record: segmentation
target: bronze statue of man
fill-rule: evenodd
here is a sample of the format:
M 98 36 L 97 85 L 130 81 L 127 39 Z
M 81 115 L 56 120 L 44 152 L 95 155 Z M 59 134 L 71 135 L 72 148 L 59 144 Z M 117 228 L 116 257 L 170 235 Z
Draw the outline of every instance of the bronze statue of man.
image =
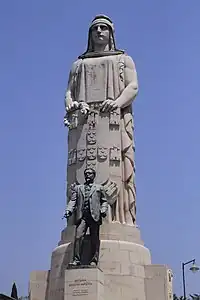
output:
M 91 254 L 90 261 L 90 265 L 97 265 L 99 257 L 99 249 L 100 245 L 99 234 L 99 229 L 102 222 L 102 218 L 105 218 L 107 213 L 108 205 L 103 186 L 94 183 L 94 181 L 96 174 L 95 170 L 88 168 L 84 170 L 85 180 L 85 184 L 75 185 L 72 191 L 71 199 L 68 203 L 66 210 L 65 217 L 68 218 L 75 212 L 76 236 L 75 235 L 74 255 L 72 265 L 76 266 L 82 264 L 81 259 L 82 252 L 83 240 L 86 234 L 88 227 L 90 231 Z

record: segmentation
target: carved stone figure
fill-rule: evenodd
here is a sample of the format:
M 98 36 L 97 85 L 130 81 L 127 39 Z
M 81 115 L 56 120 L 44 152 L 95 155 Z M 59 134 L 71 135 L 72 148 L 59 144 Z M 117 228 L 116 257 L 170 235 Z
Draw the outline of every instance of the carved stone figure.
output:
M 92 265 L 97 265 L 99 257 L 99 249 L 100 245 L 99 234 L 99 229 L 102 222 L 102 218 L 105 218 L 107 213 L 108 205 L 103 186 L 94 183 L 96 172 L 92 169 L 86 169 L 84 173 L 85 177 L 85 183 L 80 185 L 72 185 L 72 189 L 71 198 L 67 206 L 65 216 L 67 218 L 69 218 L 75 210 L 76 237 L 75 235 L 74 256 L 72 265 L 76 266 L 82 264 L 81 260 L 82 252 L 82 247 L 84 238 L 89 226 L 90 232 L 91 256 L 89 262 Z
M 73 182 L 80 184 L 84 182 L 84 171 L 86 167 L 91 167 L 96 169 L 96 182 L 106 187 L 106 191 L 110 207 L 109 211 L 108 222 L 119 222 L 123 224 L 134 225 L 136 218 L 136 199 L 134 149 L 134 130 L 132 112 L 132 102 L 136 96 L 138 91 L 137 75 L 134 62 L 131 57 L 116 48 L 113 22 L 106 16 L 100 15 L 95 17 L 90 26 L 89 30 L 87 50 L 73 63 L 69 78 L 68 85 L 65 96 L 65 103 L 66 115 L 64 120 L 65 125 L 69 127 L 68 138 L 68 148 L 69 152 L 67 182 L 68 180 L 68 191 Z

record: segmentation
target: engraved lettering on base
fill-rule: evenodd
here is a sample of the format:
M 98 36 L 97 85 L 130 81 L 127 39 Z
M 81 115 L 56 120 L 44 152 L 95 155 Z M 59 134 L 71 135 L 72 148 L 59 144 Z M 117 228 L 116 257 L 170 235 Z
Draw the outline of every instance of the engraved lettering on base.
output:
M 92 285 L 92 282 L 90 281 L 85 280 L 87 279 L 80 279 L 75 280 L 69 283 L 69 288 L 72 289 L 72 295 L 75 296 L 81 296 L 88 295 L 89 293 L 89 289 Z

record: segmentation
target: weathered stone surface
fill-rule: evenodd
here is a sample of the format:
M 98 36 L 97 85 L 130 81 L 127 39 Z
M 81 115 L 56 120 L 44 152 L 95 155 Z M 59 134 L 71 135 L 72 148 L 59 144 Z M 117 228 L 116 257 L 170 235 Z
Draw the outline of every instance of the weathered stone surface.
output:
M 145 278 L 146 296 L 146 300 L 172 300 L 173 298 L 172 281 L 173 277 L 172 272 L 167 266 L 161 265 L 148 265 L 150 266 L 145 266 Z
M 128 226 L 125 224 L 121 224 L 116 222 L 110 223 L 104 222 L 101 227 L 100 230 L 100 239 L 103 240 L 111 240 L 124 241 L 131 242 L 143 245 L 144 244 L 140 236 L 140 231 L 138 227 L 136 226 Z M 63 230 L 61 234 L 61 239 L 59 243 L 59 245 L 74 241 L 75 231 L 75 226 L 69 226 Z
M 32 272 L 30 282 L 30 300 L 73 300 L 77 299 L 86 300 L 171 300 L 172 294 L 172 277 L 167 267 L 158 265 L 151 265 L 151 258 L 149 250 L 145 247 L 140 235 L 140 231 L 136 224 L 135 152 L 134 137 L 134 127 L 131 104 L 138 92 L 137 75 L 133 59 L 120 50 L 116 50 L 113 25 L 109 17 L 101 16 L 94 19 L 89 31 L 88 46 L 87 51 L 74 62 L 70 74 L 65 99 L 65 107 L 66 111 L 65 124 L 69 127 L 68 136 L 68 162 L 67 171 L 68 175 L 67 190 L 68 201 L 72 194 L 71 183 L 84 184 L 84 171 L 86 167 L 93 168 L 97 172 L 96 183 L 102 185 L 108 201 L 108 214 L 100 229 L 100 243 L 99 268 L 93 269 L 66 269 L 72 260 L 74 247 L 74 239 L 76 229 L 74 225 L 78 215 L 74 213 L 68 221 L 68 227 L 61 232 L 61 240 L 53 251 L 51 261 L 51 267 L 49 272 Z M 83 244 L 84 261 L 87 261 L 90 250 L 90 241 L 87 235 Z M 97 35 L 97 30 L 101 31 L 101 37 Z M 107 43 L 102 48 L 102 41 Z
M 49 277 L 50 271 L 32 271 L 30 275 L 29 288 L 30 300 L 47 300 L 48 298 L 47 292 L 48 292 Z
M 132 109 L 131 105 L 138 92 L 137 72 L 132 58 L 120 50 L 117 50 L 115 43 L 113 22 L 107 17 L 102 15 L 96 17 L 92 22 L 89 29 L 88 44 L 88 50 L 74 62 L 71 69 L 65 96 L 65 105 L 66 115 L 64 121 L 69 128 L 68 137 L 68 164 L 67 168 L 68 188 L 68 196 L 70 187 L 75 181 L 82 185 L 84 182 L 84 170 L 89 167 L 95 169 L 97 174 L 96 182 L 104 186 L 107 197 L 111 208 L 107 218 L 108 222 L 116 221 L 122 224 L 134 225 L 136 221 L 136 189 L 135 185 L 134 136 Z M 101 41 L 99 40 L 97 31 L 101 31 Z M 104 27 L 99 26 L 99 21 Z
M 97 300 L 104 299 L 104 277 L 103 273 L 100 269 L 96 268 L 87 268 L 81 269 L 69 269 L 65 271 L 65 288 L 64 299 L 67 300 L 75 300 L 77 297 L 81 297 L 81 299 Z

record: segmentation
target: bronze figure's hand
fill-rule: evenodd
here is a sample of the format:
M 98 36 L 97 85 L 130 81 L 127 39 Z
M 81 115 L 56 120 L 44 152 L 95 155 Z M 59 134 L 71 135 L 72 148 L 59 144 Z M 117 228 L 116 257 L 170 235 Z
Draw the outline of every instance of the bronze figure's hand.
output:
M 106 212 L 102 212 L 101 215 L 102 218 L 105 218 L 106 216 Z

